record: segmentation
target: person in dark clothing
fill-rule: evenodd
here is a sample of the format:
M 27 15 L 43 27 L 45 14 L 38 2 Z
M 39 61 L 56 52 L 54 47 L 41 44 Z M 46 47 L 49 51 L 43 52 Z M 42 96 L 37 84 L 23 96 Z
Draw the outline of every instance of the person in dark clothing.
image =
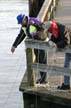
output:
M 20 32 L 16 38 L 11 48 L 11 52 L 14 53 L 15 51 L 15 50 L 19 44 L 23 41 L 26 36 L 29 38 L 33 39 L 42 40 L 44 41 L 47 37 L 48 36 L 43 36 L 39 35 L 40 31 L 39 33 L 40 30 L 43 34 L 42 30 L 43 32 L 43 28 L 40 26 L 44 23 L 42 22 L 36 18 L 26 16 L 23 14 L 19 14 L 17 17 L 18 24 L 21 24 L 22 25 L 21 28 Z M 47 56 L 47 55 L 45 51 L 43 50 L 34 49 L 34 52 L 36 56 L 36 60 L 35 61 L 37 62 L 46 64 L 47 62 L 47 58 L 46 60 Z M 41 75 L 40 79 L 38 79 L 37 83 L 45 83 L 46 81 L 46 73 L 44 72 L 40 72 L 40 77 Z
M 54 21 L 48 21 L 45 25 L 45 32 L 47 32 L 47 31 L 51 33 L 51 36 L 49 36 L 50 40 L 51 41 L 55 43 L 58 49 L 59 48 L 64 49 L 66 46 L 67 48 L 67 52 L 66 50 L 65 58 L 64 67 L 69 68 L 71 59 L 71 29 L 66 27 L 65 25 L 58 23 Z M 70 76 L 66 75 L 64 75 L 64 80 L 61 86 L 56 87 L 61 90 L 69 90 L 70 88 Z
M 64 25 L 59 23 L 52 20 L 53 21 L 47 21 L 44 28 L 46 29 L 43 31 L 51 33 L 51 36 L 49 37 L 51 41 L 55 43 L 58 48 L 64 48 L 69 45 L 71 44 L 71 30 Z

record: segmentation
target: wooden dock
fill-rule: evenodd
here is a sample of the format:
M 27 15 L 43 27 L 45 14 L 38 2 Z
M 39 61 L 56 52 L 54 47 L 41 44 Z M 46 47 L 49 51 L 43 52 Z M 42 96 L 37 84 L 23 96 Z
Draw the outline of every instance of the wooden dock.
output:
M 30 86 L 28 82 L 26 81 L 28 80 L 27 76 L 28 72 L 26 72 L 22 80 L 20 87 L 20 91 L 24 92 L 23 93 L 24 104 L 24 108 L 37 108 L 35 107 L 40 108 L 45 108 L 43 107 L 52 108 L 71 108 L 71 90 L 59 90 L 58 91 L 57 86 L 61 84 L 63 82 L 59 79 L 62 79 L 63 81 L 62 74 L 60 75 L 62 76 L 57 75 L 53 76 L 49 76 L 48 81 L 49 79 L 49 83 L 43 84 L 36 84 L 36 79 L 35 81 L 35 85 Z M 64 24 L 69 27 L 71 27 L 70 23 L 71 17 L 71 0 L 58 0 L 59 2 L 58 8 L 56 4 L 56 9 L 57 9 L 56 13 L 51 9 L 53 9 L 53 5 L 51 6 L 52 3 L 51 2 L 53 0 L 49 0 L 51 1 L 49 2 L 48 3 L 48 8 L 44 9 L 44 5 L 46 8 L 47 0 L 45 0 L 45 1 L 42 8 L 41 9 L 40 14 L 39 12 L 38 18 L 40 18 L 41 14 L 43 14 L 43 18 L 42 16 L 41 20 L 44 21 L 46 20 L 48 15 L 49 15 L 48 21 L 50 18 L 51 20 L 51 16 L 52 18 L 54 14 L 55 15 L 54 18 L 57 21 Z M 56 66 L 57 67 L 55 68 L 56 70 L 58 65 L 58 70 L 63 72 L 64 70 L 64 68 L 62 68 L 64 64 L 64 56 L 65 52 L 51 53 L 49 51 L 48 56 L 48 64 L 52 66 Z M 37 73 L 39 69 L 43 69 L 46 70 L 47 68 L 47 70 L 49 69 L 44 66 L 39 66 L 39 65 L 35 67 L 39 67 L 41 68 L 37 68 Z M 30 44 L 31 48 L 36 47 L 36 46 L 37 45 L 32 46 L 31 42 Z M 38 75 L 35 71 L 33 72 L 37 74 L 35 75 L 38 79 Z M 65 71 L 67 71 L 71 72 L 70 71 L 69 69 L 64 71 L 66 72 L 67 75 L 67 72 Z M 43 13 L 44 11 L 42 10 L 46 10 L 45 13 L 44 15 Z M 45 42 L 45 46 L 43 42 L 44 47 L 46 47 L 47 47 Z M 32 62 L 34 60 L 31 60 L 32 58 L 30 60 L 32 64 Z M 28 48 L 29 45 L 28 44 L 26 48 Z M 30 62 L 29 64 L 30 66 L 28 67 L 31 67 Z M 61 70 L 59 70 L 59 69 L 60 66 L 60 69 L 63 69 Z M 42 48 L 43 50 L 43 47 L 41 47 Z M 30 52 L 30 47 L 29 50 Z M 29 73 L 31 70 L 30 68 L 30 70 Z M 36 42 L 34 43 L 36 44 Z M 53 55 L 53 59 L 52 57 Z M 44 48 L 45 49 L 47 48 Z M 31 51 L 32 53 L 32 50 Z
M 28 106 L 35 105 L 34 108 L 36 108 L 37 105 L 37 108 L 45 108 L 43 106 L 45 106 L 45 107 L 46 108 L 46 106 L 49 106 L 48 108 L 61 108 L 59 107 L 64 108 L 71 108 L 71 90 L 57 90 L 57 88 L 52 85 L 51 86 L 48 84 L 37 84 L 34 86 L 29 86 L 27 82 L 27 75 L 25 74 L 20 87 L 20 91 L 24 92 L 23 93 L 24 103 L 25 106 L 24 107 L 28 108 Z M 28 101 L 28 103 L 26 106 L 25 101 Z M 34 102 L 36 102 L 37 100 L 36 106 Z M 38 104 L 41 103 L 40 105 Z

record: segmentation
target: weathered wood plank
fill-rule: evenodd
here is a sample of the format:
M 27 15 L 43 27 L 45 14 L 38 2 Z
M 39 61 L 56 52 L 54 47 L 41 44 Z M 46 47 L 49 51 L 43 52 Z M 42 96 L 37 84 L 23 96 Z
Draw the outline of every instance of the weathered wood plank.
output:
M 65 52 L 69 47 L 68 46 L 62 49 L 61 48 L 57 48 L 55 44 L 56 43 L 51 42 L 51 43 L 48 41 L 41 41 L 30 39 L 26 39 L 25 42 L 25 47 L 28 48 L 38 49 L 47 50 L 49 52 L 64 52 L 65 54 Z
M 41 41 L 31 39 L 27 39 L 26 38 L 25 43 L 26 48 L 30 48 L 41 49 L 51 51 L 55 51 L 56 49 L 55 44 L 50 45 L 49 42 Z
M 27 65 L 27 75 L 28 83 L 30 86 L 34 86 L 35 82 L 35 75 L 32 68 L 31 67 L 31 63 L 33 63 L 33 50 L 29 48 L 26 49 L 26 53 L 27 61 L 26 59 Z
M 32 68 L 37 71 L 43 71 L 49 73 L 49 75 L 55 75 L 53 76 L 58 75 L 56 76 L 61 75 L 67 75 L 71 76 L 71 69 L 65 68 L 65 67 L 51 66 L 49 64 L 49 67 L 46 63 L 45 65 L 43 64 L 34 63 L 33 65 L 32 63 Z

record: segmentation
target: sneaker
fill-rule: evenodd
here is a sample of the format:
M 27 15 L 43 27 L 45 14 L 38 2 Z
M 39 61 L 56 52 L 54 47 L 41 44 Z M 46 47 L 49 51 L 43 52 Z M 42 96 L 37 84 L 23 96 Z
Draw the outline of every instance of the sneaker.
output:
M 46 83 L 48 82 L 44 80 L 43 81 L 40 77 L 40 79 L 38 79 L 36 83 L 38 84 L 39 82 L 39 84 Z
M 70 89 L 70 85 L 65 85 L 63 82 L 62 85 L 57 87 L 58 89 L 63 90 L 69 90 Z

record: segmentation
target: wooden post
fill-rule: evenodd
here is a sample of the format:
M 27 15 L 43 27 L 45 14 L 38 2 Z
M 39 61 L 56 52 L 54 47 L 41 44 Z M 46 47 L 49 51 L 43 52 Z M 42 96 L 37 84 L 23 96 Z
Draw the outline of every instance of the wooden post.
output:
M 34 57 L 34 53 L 33 49 L 29 48 L 27 48 L 26 51 L 27 67 L 27 73 L 28 83 L 30 86 L 34 86 L 35 84 L 35 75 L 32 68 L 31 67 L 32 62 L 33 64 Z M 44 1 L 44 0 L 39 1 L 37 0 L 29 0 L 29 16 L 32 17 L 37 17 L 37 16 L 42 5 Z
M 32 62 L 33 64 L 34 53 L 33 49 L 29 48 L 26 49 L 26 53 L 27 67 L 27 73 L 28 83 L 30 86 L 34 86 L 35 84 L 35 75 L 32 68 L 31 67 Z M 29 16 L 32 17 L 37 17 L 38 11 L 38 0 L 29 0 Z
M 52 0 L 52 5 L 51 7 L 52 9 L 51 17 L 53 20 L 54 16 L 54 1 L 56 0 Z
M 34 58 L 34 53 L 32 49 L 31 48 L 27 48 L 26 50 L 26 54 L 27 66 L 27 73 L 28 83 L 30 86 L 34 86 L 35 84 L 35 75 L 32 68 L 31 67 L 32 62 L 33 64 Z
M 38 11 L 38 0 L 29 0 L 29 16 L 32 17 L 36 17 L 38 13 L 39 9 Z
M 56 4 L 56 0 L 53 0 L 53 5 L 55 8 Z
M 38 14 L 43 4 L 43 2 L 46 0 L 29 0 L 29 16 L 32 17 L 37 17 Z
M 56 10 L 59 0 L 54 0 L 54 9 L 56 12 Z

